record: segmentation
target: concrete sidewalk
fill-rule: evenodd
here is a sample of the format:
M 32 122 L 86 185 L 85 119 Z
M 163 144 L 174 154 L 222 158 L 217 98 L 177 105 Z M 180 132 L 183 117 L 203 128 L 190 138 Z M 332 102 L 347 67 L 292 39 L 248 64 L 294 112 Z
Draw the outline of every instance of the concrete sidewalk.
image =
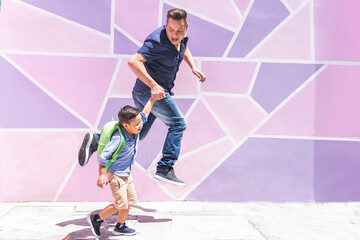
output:
M 101 231 L 102 235 L 99 239 L 160 240 L 187 240 L 191 239 L 198 240 L 211 240 L 215 239 L 228 240 L 337 240 L 360 240 L 360 203 L 329 203 L 325 204 L 313 203 L 270 203 L 266 202 L 236 203 L 182 202 L 142 202 L 130 209 L 127 225 L 137 230 L 137 235 L 124 237 L 113 237 L 111 233 L 117 218 L 116 214 L 103 222 Z M 52 202 L 48 203 L 0 203 L 0 239 L 18 239 L 35 240 L 44 239 L 48 240 L 57 239 L 95 239 L 86 220 L 88 212 L 98 212 L 109 203 L 104 202 L 74 203 Z

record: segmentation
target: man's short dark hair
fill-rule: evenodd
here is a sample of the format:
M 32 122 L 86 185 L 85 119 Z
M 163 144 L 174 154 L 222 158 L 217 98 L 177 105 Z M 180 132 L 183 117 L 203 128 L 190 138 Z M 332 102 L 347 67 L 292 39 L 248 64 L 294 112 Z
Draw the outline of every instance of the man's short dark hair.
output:
M 125 123 L 127 123 L 129 124 L 131 120 L 135 118 L 140 112 L 141 111 L 137 108 L 127 105 L 120 109 L 120 110 L 118 114 L 119 122 L 121 126 Z
M 180 20 L 184 19 L 185 23 L 186 26 L 187 22 L 187 12 L 185 10 L 177 8 L 173 9 L 172 9 L 167 12 L 167 21 L 170 18 L 174 20 Z

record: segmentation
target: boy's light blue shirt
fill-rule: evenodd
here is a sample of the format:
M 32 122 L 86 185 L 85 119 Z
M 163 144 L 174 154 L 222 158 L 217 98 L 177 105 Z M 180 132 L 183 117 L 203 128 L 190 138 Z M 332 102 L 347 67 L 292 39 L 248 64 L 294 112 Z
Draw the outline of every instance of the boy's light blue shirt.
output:
M 109 171 L 119 176 L 129 176 L 136 154 L 137 148 L 138 134 L 133 138 L 130 137 L 123 127 L 122 127 L 125 137 L 126 141 L 126 145 L 122 151 L 118 156 L 116 161 L 108 168 L 108 172 Z M 121 138 L 120 133 L 117 131 L 112 137 L 110 142 L 106 145 L 101 154 L 98 158 L 99 164 L 106 166 L 109 160 L 120 144 Z M 147 120 L 147 116 L 142 112 L 140 113 L 143 125 Z

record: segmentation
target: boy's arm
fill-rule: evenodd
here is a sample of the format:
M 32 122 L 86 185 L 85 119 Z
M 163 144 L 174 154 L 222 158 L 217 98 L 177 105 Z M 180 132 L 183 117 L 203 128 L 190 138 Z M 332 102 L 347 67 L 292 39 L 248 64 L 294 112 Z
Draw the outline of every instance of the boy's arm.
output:
M 105 184 L 105 166 L 104 166 L 100 164 L 99 165 L 99 177 L 97 181 L 97 186 L 101 188 L 103 188 Z
M 152 97 L 151 96 L 149 100 L 144 107 L 145 108 L 141 111 L 144 113 L 146 113 L 144 114 L 148 117 L 150 113 L 154 103 L 154 101 Z
M 97 186 L 101 188 L 103 188 L 105 185 L 106 180 L 105 175 L 105 166 L 108 164 L 109 160 L 118 147 L 120 143 L 121 138 L 119 134 L 114 134 L 111 138 L 110 142 L 107 143 L 107 144 L 98 158 L 99 166 L 99 176 L 97 182 Z

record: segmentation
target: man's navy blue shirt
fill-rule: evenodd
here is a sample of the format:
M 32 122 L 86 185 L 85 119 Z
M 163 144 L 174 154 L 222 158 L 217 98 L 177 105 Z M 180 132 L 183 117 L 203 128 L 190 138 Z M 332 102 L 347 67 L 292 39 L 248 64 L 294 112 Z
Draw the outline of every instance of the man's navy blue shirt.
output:
M 184 57 L 184 53 L 187 45 L 188 38 L 186 37 L 182 39 L 180 47 L 180 51 L 178 51 L 174 45 L 170 42 L 166 35 L 165 25 L 152 32 L 145 40 L 144 45 L 136 52 L 140 54 L 147 60 L 144 64 L 147 71 L 150 76 L 162 87 L 167 91 L 171 93 L 171 90 L 174 86 L 174 82 L 179 66 L 182 61 Z M 138 78 L 137 77 L 134 89 L 133 87 L 134 92 L 138 92 L 142 93 L 149 92 L 151 89 Z

